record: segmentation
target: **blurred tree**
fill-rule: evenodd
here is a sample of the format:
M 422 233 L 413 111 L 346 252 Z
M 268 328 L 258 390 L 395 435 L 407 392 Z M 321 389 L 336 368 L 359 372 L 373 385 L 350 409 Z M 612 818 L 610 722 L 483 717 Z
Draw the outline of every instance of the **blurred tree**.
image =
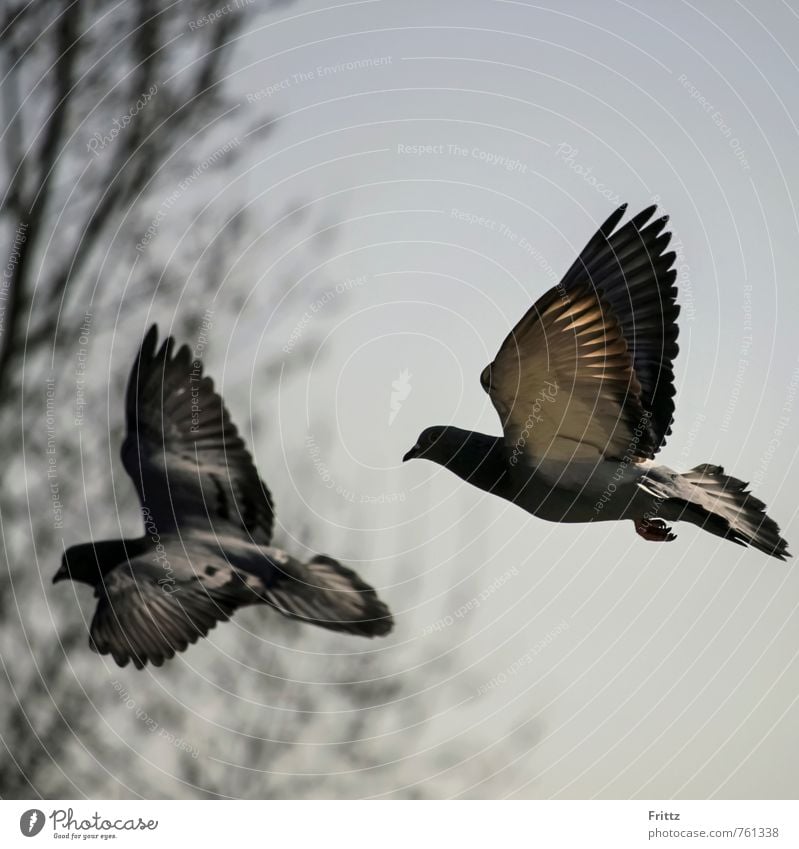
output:
M 435 797 L 445 771 L 452 775 L 451 792 L 479 781 L 486 760 L 471 759 L 469 723 L 450 733 L 450 719 L 437 699 L 451 685 L 453 646 L 442 647 L 404 620 L 405 635 L 388 663 L 384 655 L 260 610 L 244 611 L 212 636 L 218 659 L 205 643 L 156 673 L 117 669 L 87 649 L 88 614 L 95 604 L 84 592 L 47 591 L 65 542 L 142 532 L 135 497 L 119 463 L 123 386 L 137 342 L 153 315 L 183 339 L 196 341 L 207 306 L 215 305 L 213 339 L 244 310 L 253 315 L 250 247 L 267 228 L 272 244 L 278 232 L 248 218 L 239 186 L 205 210 L 208 182 L 231 175 L 248 138 L 261 145 L 273 124 L 260 106 L 243 111 L 230 99 L 226 63 L 248 17 L 279 3 L 238 4 L 225 15 L 220 0 L 183 0 L 168 5 L 149 0 L 4 3 L 0 25 L 2 132 L 0 136 L 0 244 L 6 256 L 0 287 L 0 425 L 4 436 L 0 480 L 0 796 L 7 798 L 142 797 L 357 797 L 378 793 Z M 266 356 L 257 378 L 269 387 L 290 368 L 302 369 L 315 345 L 311 330 L 289 359 Z M 309 293 L 291 285 L 302 274 L 287 270 L 285 284 L 271 276 L 264 300 L 305 309 Z M 302 519 L 278 498 L 278 518 L 299 531 L 292 545 L 318 547 L 320 528 L 304 536 Z M 254 451 L 264 421 L 247 421 L 233 385 L 227 402 Z M 419 581 L 392 591 L 399 610 L 413 610 L 428 592 Z M 306 473 L 318 483 L 306 452 L 290 458 L 293 482 Z M 301 221 L 304 205 L 296 204 L 272 217 L 295 229 Z M 463 599 L 441 592 L 442 615 L 455 611 Z M 191 238 L 168 239 L 187 220 Z M 351 556 L 367 559 L 361 543 L 349 542 Z M 396 550 L 404 550 L 404 528 L 398 524 Z M 114 336 L 121 336 L 120 356 L 112 359 Z M 85 409 L 85 425 L 75 425 L 77 408 Z M 469 683 L 461 701 L 468 702 L 476 688 Z M 323 434 L 326 422 L 313 422 L 314 433 Z M 320 242 L 334 229 L 319 227 Z M 206 667 L 192 665 L 204 651 Z
M 0 473 L 0 518 L 5 566 L 0 572 L 0 663 L 4 679 L 0 728 L 7 764 L 0 772 L 0 795 L 8 797 L 79 793 L 79 788 L 61 766 L 70 747 L 85 751 L 98 718 L 65 659 L 76 646 L 86 651 L 86 622 L 76 621 L 73 597 L 69 625 L 47 608 L 46 618 L 55 618 L 60 645 L 35 631 L 37 613 L 42 616 L 42 582 L 59 557 L 58 520 L 67 487 L 38 499 L 18 486 L 24 451 L 48 453 L 43 421 L 57 421 L 56 411 L 42 408 L 43 377 L 71 359 L 98 284 L 97 275 L 137 265 L 136 241 L 153 212 L 144 213 L 160 177 L 184 173 L 197 163 L 231 108 L 221 82 L 232 43 L 247 18 L 246 11 L 219 15 L 219 0 L 185 0 L 171 5 L 148 0 L 113 3 L 100 0 L 62 0 L 48 3 L 6 3 L 0 23 L 0 54 L 2 58 L 2 175 L 5 188 L 0 209 L 0 236 L 5 242 L 6 260 L 0 288 L 0 419 L 4 428 L 4 460 Z M 177 281 L 156 273 L 144 258 L 131 288 L 142 303 L 156 291 L 175 292 Z M 72 429 L 58 432 L 58 466 L 82 468 L 78 441 L 95 439 L 100 447 L 108 440 Z M 202 268 L 211 280 L 219 265 L 220 244 L 205 254 Z M 227 249 L 244 224 L 241 220 L 227 231 Z M 114 260 L 109 270 L 105 255 L 113 245 Z M 27 643 L 30 656 L 20 659 L 20 648 Z M 43 577 L 32 567 L 41 556 Z M 221 167 L 236 161 L 234 150 Z M 20 608 L 33 608 L 30 619 Z M 55 443 L 54 426 L 46 431 Z

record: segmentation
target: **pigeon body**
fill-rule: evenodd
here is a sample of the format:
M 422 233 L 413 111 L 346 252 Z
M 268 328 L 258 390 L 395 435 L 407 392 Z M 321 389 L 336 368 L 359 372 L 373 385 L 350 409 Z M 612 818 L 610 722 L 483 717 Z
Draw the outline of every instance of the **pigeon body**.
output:
M 506 338 L 493 362 L 482 373 L 481 382 L 500 416 L 504 435 L 496 437 L 447 426 L 427 428 L 403 459 L 419 457 L 440 463 L 471 484 L 504 498 L 540 518 L 553 522 L 634 521 L 637 533 L 649 540 L 669 541 L 675 538 L 666 522 L 684 520 L 740 544 L 749 545 L 782 560 L 789 555 L 776 523 L 765 514 L 765 505 L 750 494 L 745 483 L 725 474 L 722 467 L 705 463 L 681 474 L 653 460 L 671 432 L 674 410 L 673 361 L 678 353 L 675 254 L 666 250 L 670 240 L 665 217 L 654 217 L 655 207 L 648 208 L 617 229 L 626 209 L 624 204 L 607 219 L 560 282 L 540 298 Z
M 122 461 L 140 497 L 145 528 L 144 537 L 79 544 L 68 549 L 53 582 L 68 579 L 92 585 L 99 602 L 90 628 L 90 645 L 97 653 L 110 654 L 121 667 L 132 661 L 140 669 L 149 661 L 156 666 L 193 643 L 243 605 L 266 604 L 286 616 L 329 629 L 369 637 L 386 635 L 394 625 L 389 611 L 374 590 L 349 569 L 321 554 L 304 564 L 271 545 L 274 516 L 273 501 L 210 378 L 203 375 L 202 366 L 184 345 L 173 355 L 174 341 L 170 336 L 158 349 L 155 325 L 144 340 L 129 379 L 126 404 L 127 434 L 122 447 Z

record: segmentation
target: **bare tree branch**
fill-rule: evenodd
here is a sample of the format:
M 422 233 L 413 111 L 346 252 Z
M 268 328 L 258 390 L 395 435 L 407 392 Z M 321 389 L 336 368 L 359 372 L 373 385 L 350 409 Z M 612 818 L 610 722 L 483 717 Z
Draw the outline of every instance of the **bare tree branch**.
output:
M 77 16 L 66 10 L 61 15 L 56 29 L 55 42 L 56 60 L 51 69 L 55 89 L 52 110 L 46 125 L 46 132 L 37 159 L 37 169 L 41 179 L 29 206 L 27 200 L 22 202 L 23 210 L 17 224 L 16 234 L 26 234 L 23 241 L 16 240 L 18 256 L 9 280 L 4 332 L 0 338 L 0 401 L 9 394 L 10 382 L 7 378 L 8 365 L 19 339 L 19 322 L 22 306 L 25 302 L 30 284 L 29 263 L 44 232 L 45 219 L 59 151 L 62 143 L 74 86 L 74 71 Z

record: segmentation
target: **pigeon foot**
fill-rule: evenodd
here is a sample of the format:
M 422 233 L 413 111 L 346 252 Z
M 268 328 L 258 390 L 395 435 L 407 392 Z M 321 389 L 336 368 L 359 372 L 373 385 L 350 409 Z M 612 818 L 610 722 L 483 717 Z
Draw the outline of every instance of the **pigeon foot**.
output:
M 672 541 L 676 539 L 676 535 L 671 532 L 671 528 L 662 520 L 658 519 L 634 519 L 635 528 L 637 533 L 643 538 L 650 541 L 657 541 L 661 542 Z

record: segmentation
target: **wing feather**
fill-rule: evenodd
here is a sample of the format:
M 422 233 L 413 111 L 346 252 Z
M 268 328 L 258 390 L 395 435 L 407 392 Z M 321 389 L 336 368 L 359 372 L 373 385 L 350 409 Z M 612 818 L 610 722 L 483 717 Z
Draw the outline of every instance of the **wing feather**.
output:
M 502 420 L 506 441 L 511 449 L 536 462 L 546 459 L 567 463 L 573 460 L 598 460 L 604 457 L 621 457 L 628 453 L 637 458 L 645 456 L 653 449 L 653 438 L 648 427 L 639 428 L 649 421 L 639 399 L 641 388 L 633 368 L 631 355 L 618 323 L 609 308 L 593 291 L 583 287 L 563 296 L 555 289 L 538 301 L 504 343 L 494 362 L 484 372 L 483 381 Z
M 272 535 L 274 511 L 271 495 L 255 469 L 252 459 L 211 379 L 202 373 L 202 363 L 193 360 L 189 348 L 185 345 L 176 350 L 173 338 L 169 337 L 157 348 L 158 328 L 154 325 L 146 335 L 130 375 L 126 399 L 127 434 L 122 447 L 123 463 L 137 490 L 142 506 L 149 511 L 159 534 L 194 526 L 223 532 L 227 528 L 246 534 L 256 543 L 269 544 Z
M 99 654 L 110 654 L 118 665 L 125 666 L 131 660 L 138 669 L 150 662 L 156 667 L 202 637 L 220 621 L 228 620 L 237 606 L 253 602 L 252 595 L 231 568 L 227 567 L 226 583 L 222 584 L 217 580 L 213 585 L 196 576 L 175 583 L 169 592 L 154 580 L 146 569 L 134 570 L 135 561 L 110 571 L 98 589 L 99 601 L 90 629 L 90 646 Z
M 676 270 L 672 269 L 677 254 L 667 250 L 672 234 L 664 231 L 669 219 L 664 216 L 653 218 L 657 207 L 649 206 L 616 230 L 626 208 L 625 204 L 613 213 L 592 238 L 558 285 L 566 293 L 587 285 L 597 292 L 614 313 L 631 354 L 636 375 L 641 385 L 641 403 L 651 415 L 651 426 L 658 451 L 670 432 L 674 413 L 674 379 L 673 362 L 679 350 L 677 344 L 679 307 L 676 303 Z
M 648 207 L 617 230 L 627 205 L 615 210 L 594 235 L 559 284 L 539 299 L 507 337 L 493 362 L 484 370 L 481 380 L 501 418 L 511 456 L 524 454 L 529 461 L 616 458 L 627 456 L 639 460 L 653 457 L 670 431 L 673 415 L 673 360 L 677 352 L 677 315 L 674 252 L 665 253 L 671 237 L 664 216 L 650 222 L 656 207 Z

